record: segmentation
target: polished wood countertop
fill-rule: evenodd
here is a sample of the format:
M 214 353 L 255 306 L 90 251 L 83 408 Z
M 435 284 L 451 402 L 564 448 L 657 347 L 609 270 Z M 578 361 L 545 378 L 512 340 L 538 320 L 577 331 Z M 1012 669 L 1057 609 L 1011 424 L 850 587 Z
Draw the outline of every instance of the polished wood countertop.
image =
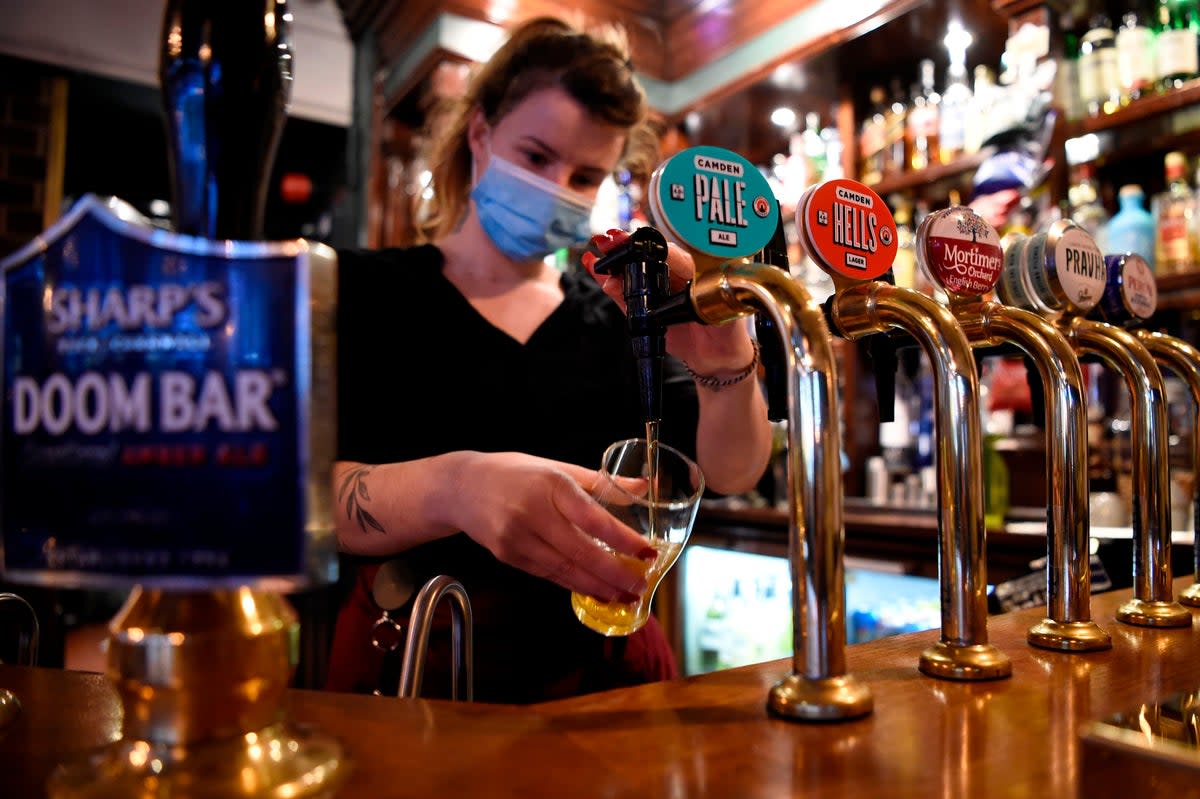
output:
M 974 683 L 932 680 L 916 671 L 918 654 L 938 637 L 934 631 L 904 635 L 849 647 L 850 671 L 870 685 L 875 697 L 875 713 L 861 720 L 836 723 L 798 723 L 771 718 L 764 709 L 768 688 L 790 670 L 790 659 L 529 707 L 499 706 L 296 691 L 289 695 L 289 717 L 342 739 L 351 754 L 354 768 L 340 797 L 722 797 L 921 797 L 1075 797 L 1082 782 L 1084 751 L 1080 738 L 1091 722 L 1200 687 L 1200 624 L 1173 630 L 1135 629 L 1112 618 L 1127 590 L 1093 597 L 1093 616 L 1114 637 L 1112 651 L 1086 654 L 1051 653 L 1026 646 L 1026 629 L 1043 615 L 1037 609 L 989 618 L 989 638 L 1014 660 L 1011 679 Z M 45 779 L 57 763 L 116 737 L 121 713 L 110 685 L 100 675 L 0 665 L 0 686 L 16 692 L 24 706 L 18 718 L 0 731 L 0 794 L 7 799 L 44 795 Z M 1191 583 L 1191 577 L 1176 580 L 1179 590 Z M 1118 791 L 1120 780 L 1100 781 Z M 1107 792 L 1085 791 L 1089 799 Z

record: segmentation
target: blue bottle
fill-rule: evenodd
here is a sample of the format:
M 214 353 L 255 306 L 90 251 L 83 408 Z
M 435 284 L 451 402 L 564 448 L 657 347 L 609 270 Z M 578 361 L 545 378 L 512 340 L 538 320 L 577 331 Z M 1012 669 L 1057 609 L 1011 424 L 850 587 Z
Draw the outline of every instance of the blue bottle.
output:
M 1143 257 L 1153 270 L 1155 266 L 1155 227 L 1154 218 L 1144 207 L 1144 193 L 1141 187 L 1136 185 L 1125 185 L 1119 189 L 1119 211 L 1110 219 L 1107 229 L 1105 254 L 1122 254 L 1131 252 Z

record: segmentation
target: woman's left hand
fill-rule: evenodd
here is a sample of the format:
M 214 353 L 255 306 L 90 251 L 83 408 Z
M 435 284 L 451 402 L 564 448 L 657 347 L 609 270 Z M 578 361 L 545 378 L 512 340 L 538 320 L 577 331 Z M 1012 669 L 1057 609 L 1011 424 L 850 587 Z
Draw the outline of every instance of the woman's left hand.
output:
M 666 342 L 668 351 L 688 365 L 696 374 L 710 375 L 740 372 L 755 357 L 746 324 L 736 323 L 714 326 L 697 323 L 671 325 L 667 330 Z M 669 269 L 671 291 L 680 291 L 694 273 L 694 265 L 690 255 L 673 244 L 668 244 L 667 264 Z M 591 252 L 585 252 L 582 257 L 583 265 L 605 292 L 625 311 L 622 282 L 618 276 L 598 275 L 593 270 L 598 257 Z M 620 230 L 609 230 L 607 234 L 597 234 L 590 241 L 603 256 L 630 237 L 627 232 Z

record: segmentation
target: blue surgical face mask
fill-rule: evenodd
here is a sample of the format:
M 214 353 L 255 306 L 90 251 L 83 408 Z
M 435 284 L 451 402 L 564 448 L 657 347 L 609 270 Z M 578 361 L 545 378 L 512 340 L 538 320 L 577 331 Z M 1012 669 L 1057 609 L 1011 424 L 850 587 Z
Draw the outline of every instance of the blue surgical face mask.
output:
M 522 261 L 543 258 L 560 248 L 584 244 L 590 236 L 591 202 L 547 180 L 493 154 L 486 169 L 471 193 L 481 225 L 488 236 L 500 251 L 513 260 Z

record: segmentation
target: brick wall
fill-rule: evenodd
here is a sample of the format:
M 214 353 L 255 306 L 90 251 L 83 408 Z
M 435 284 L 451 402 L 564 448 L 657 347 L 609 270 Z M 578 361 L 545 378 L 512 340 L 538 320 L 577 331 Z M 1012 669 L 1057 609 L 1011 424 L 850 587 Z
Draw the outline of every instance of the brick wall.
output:
M 0 258 L 21 247 L 41 232 L 47 223 L 58 216 L 62 192 L 62 174 L 65 151 L 66 104 L 66 79 L 56 76 L 47 68 L 31 63 L 6 59 L 0 62 L 0 165 Z

